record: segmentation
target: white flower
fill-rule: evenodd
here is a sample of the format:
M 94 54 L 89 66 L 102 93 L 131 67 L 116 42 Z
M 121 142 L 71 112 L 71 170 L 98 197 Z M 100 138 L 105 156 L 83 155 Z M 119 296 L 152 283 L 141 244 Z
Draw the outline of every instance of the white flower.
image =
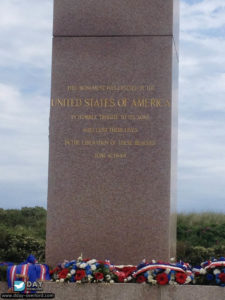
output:
M 149 275 L 148 278 L 148 282 L 154 285 L 158 283 L 157 282 L 156 279 L 155 281 L 152 275 Z
M 91 270 L 94 271 L 96 270 L 96 265 L 92 264 L 94 265 L 91 265 Z
M 205 269 L 200 269 L 200 272 L 199 273 L 203 275 L 207 273 Z
M 81 281 L 76 281 L 77 284 L 81 284 Z
M 73 275 L 77 272 L 75 271 L 77 270 L 73 269 L 70 271 L 71 275 Z
M 153 270 L 149 270 L 148 272 L 147 270 L 148 276 L 152 276 L 153 278 Z
M 78 260 L 77 258 L 78 261 L 82 261 L 83 259 L 82 253 L 79 258 L 78 256 Z
M 111 280 L 111 277 L 108 273 L 106 276 L 106 280 L 109 281 Z
M 185 282 L 185 284 L 187 284 L 191 282 L 192 280 L 191 276 L 188 276 Z
M 85 269 L 87 266 L 87 264 L 85 263 L 81 263 L 80 266 L 80 268 Z
M 132 277 L 130 276 L 126 279 L 129 281 L 133 280 L 132 279 Z
M 170 259 L 171 262 L 175 262 L 175 258 L 173 257 L 171 258 Z
M 167 268 L 165 271 L 166 274 L 169 274 L 171 270 Z
M 80 268 L 81 263 L 79 262 L 75 265 L 79 268 Z
M 213 272 L 214 275 L 220 274 L 222 272 L 218 269 L 215 269 Z
M 156 263 L 156 260 L 152 260 L 152 263 Z
M 124 282 L 125 283 L 129 282 L 128 281 L 125 277 Z
M 96 259 L 91 259 L 93 260 L 90 260 L 86 263 L 89 265 L 95 264 L 97 262 Z
M 69 278 L 72 276 L 71 273 L 68 273 L 67 276 Z
M 64 279 L 62 278 L 58 281 L 62 283 L 64 282 Z
M 110 280 L 110 283 L 114 283 L 114 280 Z
M 88 275 L 88 282 L 91 282 L 93 278 L 93 276 L 92 275 Z
M 56 281 L 58 284 L 59 280 L 59 279 L 57 279 Z

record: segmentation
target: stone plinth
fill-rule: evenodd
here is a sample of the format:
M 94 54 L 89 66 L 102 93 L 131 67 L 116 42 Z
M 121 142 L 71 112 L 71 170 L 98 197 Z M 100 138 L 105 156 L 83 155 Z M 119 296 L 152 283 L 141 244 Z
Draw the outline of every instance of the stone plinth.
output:
M 187 300 L 191 299 L 196 300 L 202 299 L 207 300 L 220 300 L 224 299 L 224 289 L 220 287 L 204 286 L 178 286 L 174 287 L 170 286 L 157 287 L 153 287 L 146 284 L 98 284 L 58 284 L 49 282 L 44 284 L 44 292 L 49 293 L 55 293 L 55 300 L 64 300 L 62 299 L 73 300 L 111 300 L 140 300 Z M 7 292 L 7 285 L 0 282 L 0 292 L 2 293 Z
M 55 1 L 55 36 L 53 42 L 52 88 L 50 122 L 49 178 L 48 199 L 47 242 L 46 254 L 47 262 L 53 265 L 65 259 L 74 259 L 82 252 L 85 257 L 104 259 L 109 258 L 114 264 L 138 264 L 143 258 L 167 260 L 175 255 L 176 239 L 176 195 L 177 113 L 177 54 L 173 36 L 175 4 L 171 1 L 139 1 L 139 6 L 133 1 L 122 1 L 118 20 L 110 24 L 102 21 L 103 12 L 110 8 L 112 18 L 117 15 L 118 1 L 109 1 L 107 7 L 100 1 L 71 1 Z M 106 28 L 105 36 L 91 36 L 104 34 L 98 31 L 91 31 L 94 18 L 96 19 L 96 28 Z M 148 11 L 157 12 L 158 23 L 154 18 L 147 18 L 143 6 Z M 116 25 L 125 31 L 128 36 L 114 36 Z M 136 21 L 138 31 L 129 31 L 130 26 L 132 17 Z M 93 13 L 92 19 L 88 14 L 92 7 Z M 123 19 L 123 14 L 127 15 L 127 20 Z M 144 20 L 138 20 L 142 14 Z M 97 19 L 96 11 L 100 12 Z M 69 14 L 66 18 L 61 16 Z
M 157 35 L 174 36 L 177 43 L 178 40 L 179 22 L 179 0 L 125 0 L 55 0 L 54 3 L 54 36 L 122 36 Z

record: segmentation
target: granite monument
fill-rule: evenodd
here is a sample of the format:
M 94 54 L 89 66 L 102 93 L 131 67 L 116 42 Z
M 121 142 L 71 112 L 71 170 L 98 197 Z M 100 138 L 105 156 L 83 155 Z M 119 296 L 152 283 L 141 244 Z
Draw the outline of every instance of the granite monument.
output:
M 85 257 L 103 259 L 109 258 L 115 264 L 138 264 L 143 258 L 167 260 L 176 255 L 176 172 L 177 150 L 177 102 L 178 80 L 178 0 L 54 0 L 54 32 L 53 41 L 51 106 L 50 117 L 48 202 L 46 259 L 51 266 L 66 259 L 74 259 L 82 253 Z

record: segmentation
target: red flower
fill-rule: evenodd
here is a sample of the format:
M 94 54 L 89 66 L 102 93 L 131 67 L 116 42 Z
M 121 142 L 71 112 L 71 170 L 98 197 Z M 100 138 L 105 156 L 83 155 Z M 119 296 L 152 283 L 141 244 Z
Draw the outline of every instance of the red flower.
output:
M 96 272 L 94 276 L 96 280 L 100 281 L 103 280 L 104 276 L 103 273 L 99 272 Z
M 225 273 L 221 273 L 219 274 L 219 278 L 223 284 L 224 282 L 225 284 Z
M 156 278 L 158 284 L 162 285 L 166 285 L 167 284 L 169 280 L 168 279 L 168 275 L 167 277 L 166 273 L 161 273 L 157 275 Z
M 61 279 L 65 279 L 69 271 L 68 269 L 64 269 L 58 273 L 58 277 Z
M 83 270 L 77 270 L 75 276 L 75 280 L 77 281 L 81 281 L 86 275 L 85 271 Z
M 50 275 L 54 275 L 53 274 L 58 272 L 60 269 L 61 268 L 57 267 L 55 268 L 51 270 L 50 270 L 49 274 L 50 272 Z
M 125 278 L 126 278 L 132 274 L 137 268 L 135 267 L 126 267 L 120 268 L 116 267 L 116 271 L 117 270 L 124 273 Z
M 118 282 L 119 282 L 123 283 L 125 278 L 125 276 L 120 274 L 118 276 Z
M 137 283 L 141 283 L 146 282 L 146 279 L 144 275 L 141 275 L 137 277 L 136 281 Z
M 185 273 L 181 272 L 177 272 L 175 278 L 176 278 L 176 282 L 178 282 L 180 284 L 184 284 L 186 282 L 187 276 Z

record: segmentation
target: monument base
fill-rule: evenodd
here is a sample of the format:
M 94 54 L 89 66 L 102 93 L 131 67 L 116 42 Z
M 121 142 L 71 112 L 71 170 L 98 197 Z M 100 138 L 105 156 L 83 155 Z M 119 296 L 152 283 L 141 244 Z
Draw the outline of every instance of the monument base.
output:
M 208 300 L 217 300 L 224 299 L 224 289 L 217 286 L 195 286 L 191 285 L 185 286 L 167 286 L 155 287 L 145 284 L 90 284 L 58 283 L 49 282 L 44 284 L 44 292 L 49 293 L 55 293 L 55 300 L 73 300 L 111 300 L 136 300 L 140 299 L 145 300 L 190 300 L 188 299 L 197 300 L 201 299 Z M 7 283 L 0 283 L 0 292 L 2 293 L 7 292 Z

